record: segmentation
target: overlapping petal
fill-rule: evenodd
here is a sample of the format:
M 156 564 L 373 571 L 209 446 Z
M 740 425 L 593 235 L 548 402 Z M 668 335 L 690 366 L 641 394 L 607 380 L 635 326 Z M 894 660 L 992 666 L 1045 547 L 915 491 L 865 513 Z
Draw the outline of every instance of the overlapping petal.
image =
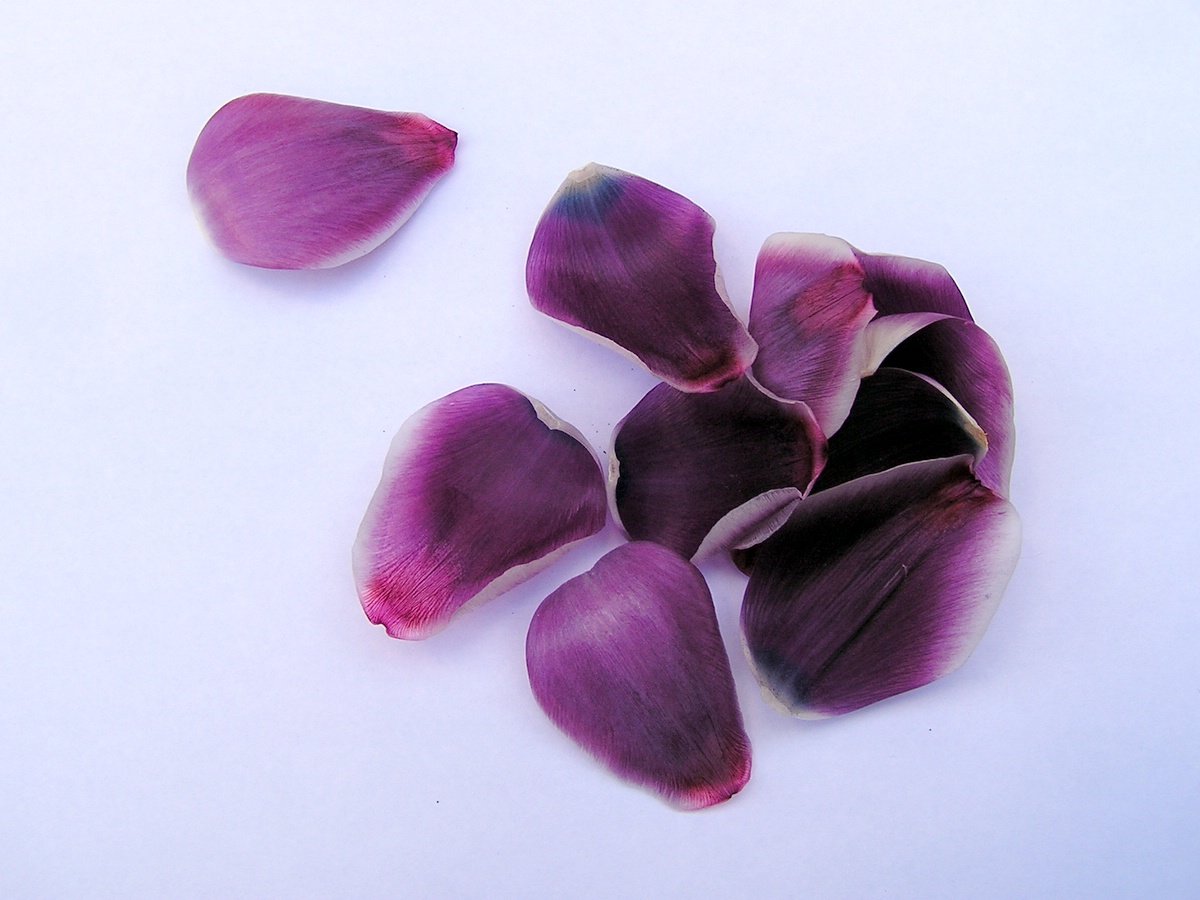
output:
M 738 377 L 750 365 L 758 347 L 730 308 L 713 254 L 714 222 L 708 214 L 685 197 L 630 173 L 593 164 L 570 175 L 553 198 L 537 226 L 529 252 L 525 277 L 533 307 L 634 357 L 651 372 L 682 391 L 712 391 Z
M 282 95 L 253 94 L 228 102 L 207 122 L 196 143 L 187 170 L 188 189 L 199 218 L 220 251 L 235 262 L 276 269 L 325 268 L 345 263 L 374 249 L 399 228 L 453 163 L 457 137 L 454 132 L 417 113 L 392 113 Z
M 464 607 L 493 597 L 533 574 L 571 544 L 599 531 L 607 518 L 603 476 L 598 461 L 579 433 L 533 400 L 505 385 L 483 384 L 461 389 L 425 407 L 409 419 L 393 441 L 379 486 L 367 510 L 352 554 L 358 592 L 368 618 L 397 638 L 420 639 L 441 631 Z
M 1019 524 L 1012 505 L 975 479 L 969 456 L 904 465 L 815 494 L 798 505 L 787 525 L 757 548 L 742 610 L 744 642 L 757 676 L 771 697 L 797 716 L 818 717 L 845 713 L 928 683 L 960 666 L 988 626 L 1019 553 Z
M 864 282 L 866 273 L 853 248 L 843 240 L 819 234 L 779 234 L 773 235 L 764 243 L 757 260 L 750 314 L 750 332 L 761 347 L 753 366 L 754 377 L 775 395 L 807 402 L 827 435 L 838 429 L 848 413 L 867 361 L 866 327 L 877 311 Z
M 686 557 L 762 539 L 785 518 L 789 507 L 808 491 L 825 461 L 825 440 L 810 409 L 804 403 L 781 401 L 764 394 L 746 377 L 713 392 L 689 395 L 663 383 L 649 392 L 616 427 L 610 461 L 610 484 L 617 518 L 633 540 L 654 540 Z
M 978 462 L 988 450 L 987 438 L 976 422 L 942 386 L 928 377 L 902 369 L 883 367 L 862 382 L 849 415 L 841 429 L 829 439 L 829 458 L 813 489 L 814 493 L 863 476 L 878 473 L 901 464 L 968 454 Z
M 742 788 L 750 776 L 750 745 L 742 724 L 728 658 L 718 630 L 711 595 L 698 569 L 672 552 L 651 542 L 624 544 L 600 559 L 592 570 L 565 583 L 545 600 L 531 620 L 526 651 L 530 684 L 540 705 L 556 725 L 620 777 L 650 789 L 683 809 L 702 808 L 726 800 Z
M 954 318 L 947 318 L 929 323 L 902 342 L 883 360 L 886 365 L 904 368 L 929 376 L 946 389 L 974 419 L 986 435 L 988 447 L 986 455 L 976 465 L 976 474 L 983 483 L 1004 496 L 1008 496 L 1015 449 L 1015 433 L 1012 383 L 1006 363 L 995 341 L 974 323 Z

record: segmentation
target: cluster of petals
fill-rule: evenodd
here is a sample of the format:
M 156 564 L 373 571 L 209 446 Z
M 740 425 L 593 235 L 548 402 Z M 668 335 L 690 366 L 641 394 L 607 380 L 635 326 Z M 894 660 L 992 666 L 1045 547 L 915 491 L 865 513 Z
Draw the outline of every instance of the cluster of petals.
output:
M 569 175 L 537 224 L 525 268 L 530 299 L 537 310 L 629 356 L 660 380 L 614 429 L 606 468 L 579 432 L 532 397 L 500 383 L 466 387 L 421 408 L 396 434 L 352 551 L 355 583 L 367 617 L 401 639 L 429 638 L 470 608 L 516 585 L 615 518 L 630 540 L 554 591 L 533 614 L 525 647 L 532 693 L 553 723 L 612 771 L 686 810 L 710 806 L 737 794 L 751 776 L 751 752 L 711 594 L 696 562 L 727 552 L 748 577 L 741 610 L 741 641 L 768 701 L 799 717 L 843 714 L 931 682 L 961 665 L 986 630 L 1017 559 L 1019 522 L 1007 498 L 1014 446 L 1011 382 L 999 348 L 974 322 L 957 284 L 941 266 L 915 259 L 867 253 L 827 235 L 784 233 L 767 238 L 757 260 L 748 321 L 740 321 L 729 300 L 713 254 L 714 221 L 693 201 L 641 177 L 594 164 Z M 420 114 L 386 112 L 258 93 L 227 103 L 203 128 L 188 166 L 188 188 L 199 217 L 219 250 L 235 261 L 274 269 L 336 266 L 371 250 L 399 227 L 453 163 L 456 134 Z
M 960 666 L 985 631 L 1017 559 L 1020 526 L 1007 496 L 1013 453 L 1012 391 L 1004 361 L 943 267 L 917 259 L 869 254 L 826 234 L 777 234 L 767 239 L 758 258 L 748 324 L 734 314 L 713 256 L 713 220 L 678 193 L 625 172 L 592 164 L 568 177 L 536 226 L 527 262 L 527 285 L 534 308 L 634 359 L 661 380 L 615 428 L 606 474 L 580 434 L 531 398 L 501 385 L 475 385 L 435 402 L 413 417 L 396 438 L 353 552 L 359 593 L 368 616 L 397 637 L 422 637 L 443 627 L 467 605 L 513 585 L 565 548 L 604 527 L 606 503 L 630 540 L 546 598 L 531 621 L 525 655 L 532 692 L 553 723 L 615 773 L 684 809 L 710 806 L 738 793 L 750 776 L 750 750 L 711 596 L 696 562 L 727 551 L 748 576 L 741 617 L 742 642 L 768 700 L 795 716 L 818 717 L 845 713 L 926 684 Z

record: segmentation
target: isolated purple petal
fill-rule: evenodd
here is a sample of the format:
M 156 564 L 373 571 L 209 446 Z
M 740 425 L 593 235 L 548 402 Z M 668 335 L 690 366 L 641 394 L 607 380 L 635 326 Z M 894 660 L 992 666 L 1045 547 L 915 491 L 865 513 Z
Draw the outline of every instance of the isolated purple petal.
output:
M 621 546 L 600 559 L 592 570 L 567 582 L 546 599 L 532 618 L 526 648 L 529 679 L 536 699 L 555 724 L 618 776 L 654 791 L 675 806 L 692 810 L 720 803 L 740 791 L 750 777 L 750 746 L 742 723 L 728 658 L 718 630 L 711 595 L 699 571 L 674 553 L 653 543 L 632 543 Z
M 864 284 L 865 273 L 851 246 L 843 240 L 819 234 L 780 234 L 772 235 L 762 246 L 757 261 L 750 315 L 750 331 L 760 348 L 752 369 L 757 380 L 775 395 L 808 403 L 825 433 L 832 434 L 841 424 L 849 410 L 867 359 L 865 328 L 877 311 Z
M 1013 418 L 1013 390 L 1008 370 L 999 348 L 991 337 L 975 324 L 959 319 L 943 319 L 927 325 L 905 340 L 886 357 L 885 364 L 919 372 L 932 378 L 945 388 L 975 420 L 987 436 L 988 451 L 976 466 L 976 474 L 983 483 L 1004 496 L 1008 495 L 1015 448 L 1015 428 Z
M 829 458 L 813 489 L 814 494 L 862 476 L 881 472 L 900 464 L 967 454 L 978 461 L 989 450 L 986 437 L 975 421 L 944 388 L 926 376 L 900 369 L 885 367 L 863 380 L 849 415 L 841 429 L 829 438 Z
M 714 220 L 691 201 L 652 182 L 619 170 L 592 164 L 568 176 L 539 221 L 530 247 L 526 275 L 530 298 L 536 309 L 629 355 L 666 382 L 684 391 L 711 391 L 738 377 L 752 362 L 757 346 L 730 308 L 713 254 Z
M 865 286 L 872 294 L 875 306 L 881 316 L 905 313 L 932 312 L 971 320 L 971 315 L 960 289 L 943 266 L 924 260 L 887 254 L 869 254 L 856 249 L 855 252 L 865 271 Z
M 765 690 L 786 709 L 805 718 L 842 714 L 931 682 L 961 665 L 983 634 L 999 602 L 1019 554 L 1019 522 L 1011 505 L 974 478 L 969 457 L 907 464 L 812 495 L 797 506 L 788 524 L 756 549 L 742 612 L 743 636 L 752 665 Z
M 607 500 L 598 461 L 576 430 L 512 387 L 485 383 L 460 390 L 426 406 L 407 421 L 392 443 L 379 487 L 369 505 L 353 550 L 355 580 L 364 609 L 371 622 L 384 625 L 392 637 L 420 640 L 442 630 L 463 607 L 489 599 L 529 577 L 567 547 L 604 527 Z
M 690 558 L 704 545 L 706 551 L 766 537 L 758 528 L 808 491 L 825 461 L 825 439 L 806 404 L 775 399 L 761 392 L 748 378 L 742 378 L 710 394 L 687 394 L 662 383 L 649 392 L 616 427 L 610 461 L 610 482 L 617 518 L 633 540 L 652 540 Z M 717 540 L 706 540 L 720 522 Z
M 196 143 L 187 170 L 188 189 L 199 218 L 220 251 L 235 262 L 273 269 L 325 268 L 345 263 L 374 249 L 399 228 L 453 163 L 457 134 L 417 113 L 391 113 L 301 98 L 269 94 L 252 94 L 227 103 L 207 122 Z

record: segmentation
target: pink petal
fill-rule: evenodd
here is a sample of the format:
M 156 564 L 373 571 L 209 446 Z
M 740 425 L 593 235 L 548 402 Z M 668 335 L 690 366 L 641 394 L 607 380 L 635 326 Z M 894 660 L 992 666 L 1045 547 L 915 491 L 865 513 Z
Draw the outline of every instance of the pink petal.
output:
M 453 163 L 458 135 L 420 114 L 391 113 L 301 98 L 269 94 L 252 94 L 227 103 L 208 121 L 197 140 L 187 170 L 188 189 L 199 218 L 219 250 L 233 261 L 266 268 L 300 269 L 333 267 L 363 255 L 381 244 L 403 224 Z
M 1020 539 L 1018 519 L 1011 505 L 974 478 L 970 456 L 902 465 L 813 495 L 798 505 L 788 524 L 756 549 L 742 612 L 744 643 L 764 690 L 787 710 L 805 718 L 842 714 L 931 682 L 962 665 L 989 623 L 1017 560 Z
M 552 199 L 536 228 L 527 263 L 527 285 L 532 304 L 540 311 L 633 357 L 659 378 L 683 391 L 712 391 L 740 376 L 753 359 L 757 346 L 730 308 L 713 254 L 714 220 L 691 201 L 655 183 L 622 171 L 593 164 L 571 174 Z
M 533 400 L 505 385 L 485 384 L 465 388 L 430 404 L 411 417 L 394 439 L 384 466 L 383 478 L 367 510 L 353 552 L 355 580 L 365 612 L 372 622 L 384 625 L 392 638 L 421 639 L 440 631 L 464 608 L 491 598 L 526 579 L 574 543 L 602 529 L 606 518 L 605 488 L 598 461 L 579 433 Z
M 608 553 L 588 572 L 569 581 L 544 600 L 531 621 L 526 650 L 529 681 L 539 704 L 555 724 L 619 777 L 646 787 L 682 809 L 696 809 L 722 802 L 741 790 L 750 776 L 750 747 L 742 722 L 728 659 L 718 629 L 710 593 L 699 570 L 670 551 L 652 543 L 630 543 Z
M 775 234 L 765 242 L 758 257 L 750 315 L 750 331 L 761 347 L 752 369 L 758 382 L 778 396 L 808 403 L 826 434 L 836 431 L 848 413 L 867 362 L 866 327 L 877 311 L 864 284 L 865 272 L 850 245 L 843 240 L 819 234 Z

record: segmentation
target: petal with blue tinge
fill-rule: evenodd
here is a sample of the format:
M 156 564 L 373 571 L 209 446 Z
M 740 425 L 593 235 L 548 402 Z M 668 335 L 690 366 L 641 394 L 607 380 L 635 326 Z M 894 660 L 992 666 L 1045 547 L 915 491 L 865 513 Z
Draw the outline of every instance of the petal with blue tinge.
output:
M 756 550 L 742 609 L 742 631 L 750 662 L 768 697 L 790 712 L 805 718 L 843 714 L 926 684 L 960 667 L 980 639 L 999 603 L 1019 554 L 1020 527 L 1012 505 L 974 478 L 970 456 L 904 465 L 812 495 L 797 506 L 789 522 Z
M 711 391 L 736 378 L 751 364 L 758 347 L 729 306 L 713 253 L 714 222 L 706 212 L 686 198 L 655 183 L 623 171 L 592 164 L 571 174 L 553 197 L 536 228 L 528 256 L 526 275 L 529 295 L 535 309 L 636 359 L 649 371 L 682 391 Z
M 750 745 L 743 726 L 727 654 L 718 629 L 711 595 L 698 569 L 662 546 L 641 542 L 622 545 L 599 560 L 590 571 L 565 583 L 545 600 L 532 619 L 526 645 L 527 668 L 533 693 L 546 714 L 560 729 L 621 778 L 646 787 L 676 807 L 695 810 L 725 801 L 743 788 L 751 772 Z
M 283 95 L 253 94 L 229 102 L 213 115 L 198 137 L 187 168 L 187 187 L 198 216 L 219 251 L 236 262 L 273 269 L 329 268 L 359 257 L 381 244 L 405 222 L 454 161 L 457 134 L 421 114 L 387 112 Z
M 426 406 L 408 420 L 392 442 L 379 487 L 369 505 L 352 552 L 358 594 L 368 618 L 396 638 L 421 639 L 440 631 L 463 609 L 491 598 L 532 575 L 571 545 L 600 530 L 606 521 L 605 485 L 598 460 L 578 432 L 535 401 L 506 385 L 484 384 L 464 388 Z

